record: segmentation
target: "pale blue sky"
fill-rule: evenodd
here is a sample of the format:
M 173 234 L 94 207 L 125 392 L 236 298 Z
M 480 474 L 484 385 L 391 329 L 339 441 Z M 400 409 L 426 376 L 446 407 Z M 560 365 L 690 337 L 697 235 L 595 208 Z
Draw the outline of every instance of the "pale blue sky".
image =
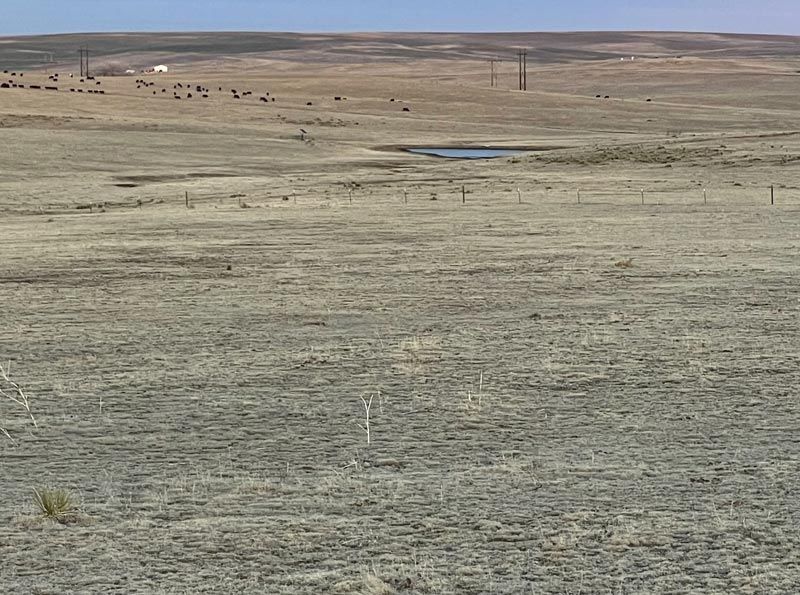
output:
M 800 34 L 800 0 L 500 0 L 266 0 L 3 0 L 0 12 L 0 35 L 102 31 L 246 30 L 251 31 L 552 31 L 575 30 L 670 30 Z

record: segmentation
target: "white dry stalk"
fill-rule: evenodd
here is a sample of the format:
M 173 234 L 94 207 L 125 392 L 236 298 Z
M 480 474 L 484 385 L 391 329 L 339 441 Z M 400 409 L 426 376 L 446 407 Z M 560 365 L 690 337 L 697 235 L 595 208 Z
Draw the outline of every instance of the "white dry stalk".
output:
M 370 411 L 372 404 L 374 395 L 370 395 L 369 402 L 362 396 L 360 398 L 363 404 L 365 411 L 365 425 L 358 424 L 361 429 L 365 431 L 367 439 L 367 445 L 371 444 L 370 423 Z
M 10 370 L 10 362 L 5 369 L 0 363 L 0 377 L 9 387 L 0 387 L 0 397 L 5 397 L 16 403 L 24 408 L 28 414 L 33 424 L 34 428 L 38 428 L 37 422 L 31 411 L 28 397 L 20 386 L 15 382 L 11 380 L 8 374 L 8 370 Z
M 360 465 L 356 458 L 354 457 L 351 462 L 341 468 L 344 470 L 351 468 L 355 468 L 357 472 L 359 469 L 360 471 Z
M 480 409 L 482 405 L 482 400 L 483 378 L 483 373 L 481 370 L 479 378 L 479 385 L 477 395 L 477 408 Z M 469 405 L 473 405 L 473 394 L 471 389 L 468 389 L 467 393 L 467 397 Z
M 12 443 L 12 444 L 16 445 L 16 442 L 6 429 L 2 427 L 0 427 L 0 433 L 1 433 L 7 437 Z

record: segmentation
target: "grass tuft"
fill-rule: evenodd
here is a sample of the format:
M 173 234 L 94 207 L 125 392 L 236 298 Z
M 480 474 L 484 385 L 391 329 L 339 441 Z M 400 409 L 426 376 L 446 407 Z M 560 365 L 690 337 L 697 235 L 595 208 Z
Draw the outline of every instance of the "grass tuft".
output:
M 75 518 L 77 511 L 77 506 L 74 498 L 67 490 L 46 488 L 38 489 L 34 488 L 34 502 L 44 517 L 61 523 L 66 523 Z

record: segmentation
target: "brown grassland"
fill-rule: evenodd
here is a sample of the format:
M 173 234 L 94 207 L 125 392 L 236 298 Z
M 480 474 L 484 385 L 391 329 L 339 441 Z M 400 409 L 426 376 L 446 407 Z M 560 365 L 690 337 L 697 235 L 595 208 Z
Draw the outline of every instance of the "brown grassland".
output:
M 800 404 L 800 286 L 800 39 L 754 36 L 609 33 L 546 35 L 117 35 L 0 39 L 0 77 L 26 87 L 0 89 L 0 364 L 26 394 L 36 426 L 21 403 L 0 398 L 0 593 L 792 593 L 800 582 Z M 458 161 L 406 154 L 401 146 L 463 144 L 526 147 L 530 152 L 494 160 Z M 99 76 L 100 84 L 68 77 L 81 44 L 90 45 L 98 73 L 165 63 L 168 75 Z M 50 487 L 72 494 L 69 513 L 44 518 L 32 492 Z M 528 93 L 518 92 L 514 46 L 529 46 Z M 489 57 L 502 56 L 498 88 L 489 87 Z M 59 71 L 58 92 L 28 88 L 48 84 Z M 36 51 L 53 53 L 53 64 L 35 62 Z M 6 395 L 20 396 L 8 381 L 0 381 Z

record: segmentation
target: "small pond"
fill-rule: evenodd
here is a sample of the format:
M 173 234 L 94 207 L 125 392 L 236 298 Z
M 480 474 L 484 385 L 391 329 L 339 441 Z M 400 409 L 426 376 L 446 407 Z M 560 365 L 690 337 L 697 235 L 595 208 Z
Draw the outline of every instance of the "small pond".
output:
M 405 149 L 411 153 L 440 157 L 458 159 L 487 159 L 512 156 L 525 152 L 519 149 L 476 147 L 475 148 L 419 147 Z

